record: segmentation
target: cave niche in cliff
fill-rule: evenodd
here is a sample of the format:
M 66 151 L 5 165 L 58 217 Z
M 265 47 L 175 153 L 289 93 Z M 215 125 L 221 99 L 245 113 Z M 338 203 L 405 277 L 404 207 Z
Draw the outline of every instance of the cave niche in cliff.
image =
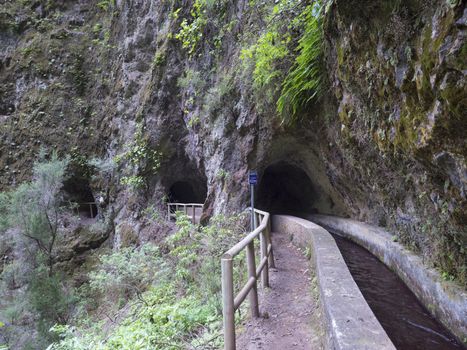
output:
M 170 186 L 168 196 L 170 202 L 187 203 L 204 203 L 207 193 L 206 182 L 199 180 L 201 181 L 180 180 L 182 181 L 177 181 Z
M 81 218 L 94 218 L 98 215 L 98 210 L 97 205 L 88 181 L 84 178 L 77 176 L 72 176 L 65 181 L 63 186 L 63 190 L 65 194 L 65 198 L 66 204 L 70 204 L 78 214 Z
M 308 213 L 316 211 L 314 204 L 319 195 L 315 189 L 310 178 L 305 171 L 298 167 L 284 161 L 281 161 L 268 166 L 265 170 L 261 178 L 257 192 L 257 198 L 258 207 L 276 214 L 291 214 Z

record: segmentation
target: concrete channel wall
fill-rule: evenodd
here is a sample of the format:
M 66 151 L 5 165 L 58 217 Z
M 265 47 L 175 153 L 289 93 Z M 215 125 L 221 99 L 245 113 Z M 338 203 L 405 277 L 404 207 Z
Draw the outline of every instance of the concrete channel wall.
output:
M 326 323 L 326 331 L 331 349 L 346 350 L 367 350 L 372 349 L 384 350 L 395 349 L 393 344 L 371 310 L 352 277 L 334 240 L 330 233 L 323 228 L 309 221 L 292 216 L 282 215 L 273 215 L 272 220 L 273 231 L 290 235 L 292 242 L 300 247 L 310 249 L 318 281 L 321 306 L 324 312 Z
M 411 252 L 398 243 L 393 241 L 390 233 L 381 228 L 353 220 L 325 215 L 309 215 L 310 220 L 351 240 L 368 250 L 398 275 L 430 312 L 448 328 L 461 342 L 467 340 L 467 293 L 458 286 L 451 282 L 444 281 L 436 270 L 428 268 L 424 265 L 420 257 Z

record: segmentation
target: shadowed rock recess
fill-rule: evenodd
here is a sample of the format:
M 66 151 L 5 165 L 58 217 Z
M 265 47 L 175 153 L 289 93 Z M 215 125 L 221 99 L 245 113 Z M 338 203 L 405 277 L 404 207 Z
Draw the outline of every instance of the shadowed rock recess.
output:
M 164 221 L 167 200 L 204 202 L 202 222 L 217 214 L 236 214 L 249 205 L 248 170 L 257 169 L 259 182 L 256 191 L 259 207 L 278 213 L 303 212 L 336 215 L 383 227 L 401 244 L 418 255 L 427 266 L 436 268 L 447 282 L 467 288 L 467 115 L 466 63 L 467 11 L 462 0 L 322 0 L 313 5 L 306 1 L 209 0 L 84 0 L 78 1 L 0 0 L 0 191 L 11 190 L 32 177 L 33 165 L 42 148 L 68 157 L 80 177 L 65 184 L 65 192 L 76 202 L 102 199 L 98 215 L 106 220 L 109 248 L 161 239 L 170 229 Z M 153 213 L 151 223 L 141 217 L 149 212 Z

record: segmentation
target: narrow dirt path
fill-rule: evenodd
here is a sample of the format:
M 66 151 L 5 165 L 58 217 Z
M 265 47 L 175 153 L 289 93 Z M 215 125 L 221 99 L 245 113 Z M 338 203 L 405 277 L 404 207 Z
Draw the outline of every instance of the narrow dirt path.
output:
M 259 285 L 260 294 L 259 299 L 261 317 L 257 319 L 252 319 L 248 316 L 238 333 L 237 346 L 238 350 L 254 350 L 258 349 L 271 350 L 305 349 L 310 350 L 321 349 L 322 334 L 319 323 L 319 310 L 312 294 L 312 282 L 309 262 L 299 250 L 291 243 L 286 235 L 278 233 L 273 233 L 273 241 L 274 253 L 276 261 L 276 269 L 272 269 L 270 273 L 270 289 L 263 290 Z

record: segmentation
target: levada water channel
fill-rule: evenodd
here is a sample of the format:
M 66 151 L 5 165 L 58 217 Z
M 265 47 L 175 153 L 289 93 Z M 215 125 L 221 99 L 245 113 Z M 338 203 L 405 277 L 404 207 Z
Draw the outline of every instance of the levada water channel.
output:
M 349 240 L 333 233 L 334 238 L 355 281 L 373 312 L 398 350 L 430 350 L 465 349 L 445 327 L 432 316 L 397 275 L 365 249 Z

